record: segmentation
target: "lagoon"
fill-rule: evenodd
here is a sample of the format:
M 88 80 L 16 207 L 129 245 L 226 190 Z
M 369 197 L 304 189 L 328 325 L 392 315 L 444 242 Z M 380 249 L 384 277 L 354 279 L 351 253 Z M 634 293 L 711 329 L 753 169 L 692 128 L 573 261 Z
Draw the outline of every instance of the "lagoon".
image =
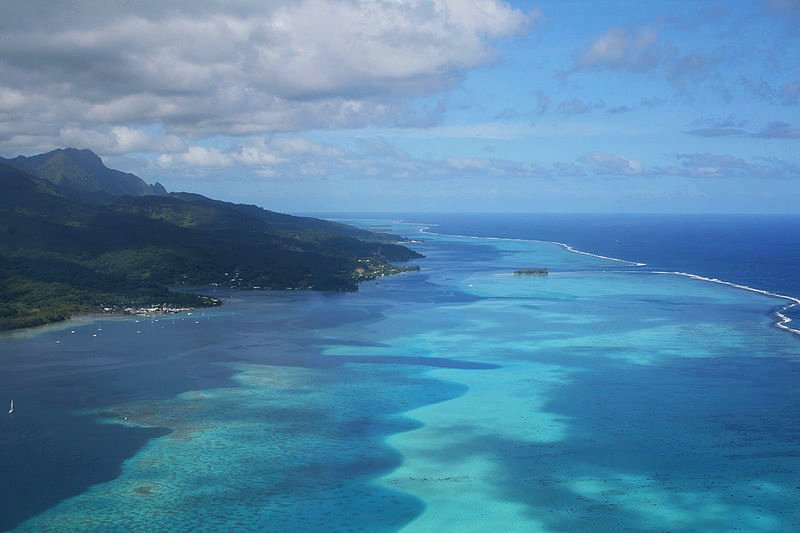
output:
M 360 219 L 358 224 L 387 229 L 415 239 L 422 270 L 363 283 L 357 293 L 269 292 L 215 292 L 226 301 L 222 308 L 148 319 L 92 317 L 0 338 L 0 400 L 15 399 L 16 412 L 0 421 L 0 464 L 4 478 L 0 527 L 29 531 L 53 529 L 72 531 L 226 529 L 286 531 L 487 531 L 653 530 L 768 531 L 800 529 L 800 513 L 794 504 L 800 493 L 799 337 L 775 328 L 773 311 L 786 301 L 767 295 L 675 275 L 656 274 L 659 264 L 637 266 L 638 256 L 615 261 L 598 248 L 581 255 L 553 242 L 493 238 L 489 223 L 471 236 L 447 235 L 422 217 L 414 222 Z M 548 276 L 515 276 L 514 270 L 546 266 Z

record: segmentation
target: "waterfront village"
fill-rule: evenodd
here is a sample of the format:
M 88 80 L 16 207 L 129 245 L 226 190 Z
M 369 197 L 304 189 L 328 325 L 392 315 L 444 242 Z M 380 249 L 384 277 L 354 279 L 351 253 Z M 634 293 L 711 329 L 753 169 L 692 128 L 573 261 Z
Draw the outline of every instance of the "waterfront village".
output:
M 381 260 L 365 259 L 357 260 L 361 265 L 354 270 L 353 277 L 356 282 L 368 281 L 381 277 L 407 272 L 420 271 L 419 265 L 406 266 L 397 266 Z M 160 303 L 143 306 L 127 305 L 102 305 L 102 313 L 147 316 L 173 314 L 193 311 L 196 307 L 184 306 L 167 303 Z M 226 287 L 234 289 L 246 289 L 259 290 L 267 288 L 259 286 L 243 286 L 239 271 L 234 271 L 232 275 L 228 271 L 224 274 L 227 279 L 222 283 L 209 283 L 210 287 Z M 206 307 L 215 307 L 221 305 L 221 299 L 206 296 L 202 296 Z M 285 287 L 285 290 L 297 290 L 301 287 Z M 313 288 L 313 286 L 303 288 Z

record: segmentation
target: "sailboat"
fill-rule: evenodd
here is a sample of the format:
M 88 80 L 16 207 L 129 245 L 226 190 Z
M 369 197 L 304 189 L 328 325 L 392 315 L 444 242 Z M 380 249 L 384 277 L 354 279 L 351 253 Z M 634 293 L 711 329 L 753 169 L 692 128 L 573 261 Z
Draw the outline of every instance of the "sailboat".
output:
M 13 414 L 14 410 L 14 402 L 12 398 L 10 405 L 10 408 L 8 412 L 9 414 Z

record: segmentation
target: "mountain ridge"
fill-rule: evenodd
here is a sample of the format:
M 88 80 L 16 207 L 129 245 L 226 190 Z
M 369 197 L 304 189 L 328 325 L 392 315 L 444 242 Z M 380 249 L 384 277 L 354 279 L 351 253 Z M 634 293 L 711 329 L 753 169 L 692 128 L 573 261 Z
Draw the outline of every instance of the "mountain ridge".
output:
M 246 289 L 305 289 L 353 291 L 361 280 L 418 268 L 393 265 L 393 261 L 408 261 L 422 256 L 398 243 L 400 237 L 370 232 L 339 223 L 272 212 L 256 206 L 229 203 L 190 193 L 171 193 L 159 195 L 115 195 L 110 192 L 69 187 L 33 175 L 0 161 L 0 330 L 35 325 L 65 319 L 79 312 L 138 312 L 158 306 L 164 310 L 220 304 L 209 296 L 169 290 L 176 285 L 228 287 Z
M 115 195 L 163 195 L 168 192 L 160 183 L 148 184 L 136 175 L 109 168 L 105 165 L 100 157 L 89 149 L 60 148 L 49 152 L 28 157 L 20 155 L 10 159 L 0 157 L 0 163 L 16 168 L 33 176 L 66 188 L 89 192 L 103 192 Z

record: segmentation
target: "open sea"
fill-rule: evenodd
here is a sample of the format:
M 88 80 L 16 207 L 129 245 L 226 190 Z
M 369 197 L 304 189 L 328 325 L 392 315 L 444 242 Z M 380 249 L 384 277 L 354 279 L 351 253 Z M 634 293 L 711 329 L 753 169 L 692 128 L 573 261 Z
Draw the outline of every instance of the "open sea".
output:
M 0 530 L 33 531 L 748 531 L 799 531 L 800 527 L 800 339 L 800 316 L 792 298 L 800 297 L 800 216 L 554 215 L 457 215 L 346 216 L 346 222 L 405 235 L 426 258 L 417 261 L 422 270 L 363 283 L 357 293 L 215 291 L 226 303 L 220 308 L 159 317 L 94 316 L 0 336 Z M 548 268 L 548 275 L 515 275 L 515 269 Z

